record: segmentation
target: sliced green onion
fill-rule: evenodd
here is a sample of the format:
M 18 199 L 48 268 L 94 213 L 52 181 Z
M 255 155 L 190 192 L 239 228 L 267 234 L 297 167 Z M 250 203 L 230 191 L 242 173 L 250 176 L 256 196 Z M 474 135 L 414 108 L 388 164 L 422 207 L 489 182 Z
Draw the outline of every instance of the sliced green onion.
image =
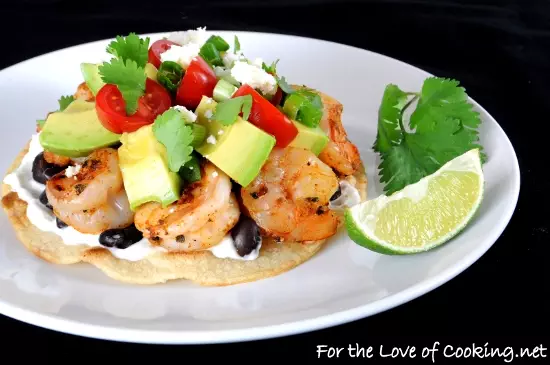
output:
M 237 87 L 225 80 L 221 79 L 222 80 L 219 80 L 215 87 L 213 91 L 213 99 L 216 101 L 220 102 L 231 98 L 233 94 L 237 91 Z
M 202 145 L 205 140 L 207 131 L 205 127 L 204 126 L 199 124 L 195 123 L 191 124 L 193 135 L 193 140 L 191 144 L 192 147 L 197 147 L 201 145 Z
M 191 183 L 201 180 L 201 172 L 199 160 L 197 156 L 193 153 L 190 160 L 183 166 L 179 169 L 179 174 L 186 182 Z
M 308 99 L 315 107 L 320 108 L 322 109 L 323 107 L 322 101 L 320 96 L 316 93 L 312 91 L 306 90 L 299 90 L 298 92 L 308 98 Z
M 168 91 L 172 92 L 176 92 L 183 77 L 184 72 L 182 67 L 178 63 L 171 61 L 164 61 L 160 66 L 157 75 L 157 79 L 160 84 L 165 87 Z
M 199 53 L 202 58 L 207 62 L 213 66 L 221 66 L 223 65 L 223 61 L 219 51 L 213 43 L 208 43 L 207 41 L 201 48 Z
M 283 111 L 288 117 L 297 121 L 309 127 L 317 127 L 323 115 L 323 106 L 322 101 L 319 95 L 315 93 L 307 91 L 299 91 L 288 95 L 284 102 Z
M 206 43 L 210 43 L 214 44 L 214 45 L 218 51 L 223 52 L 227 51 L 230 47 L 229 45 L 223 38 L 219 36 L 213 35 L 206 42 Z
M 309 102 L 303 105 L 298 112 L 296 120 L 305 125 L 313 128 L 317 127 L 322 117 L 323 113 L 322 109 L 318 108 Z
M 308 101 L 306 97 L 302 95 L 297 93 L 292 94 L 288 95 L 283 106 L 283 111 L 288 117 L 292 119 L 296 119 L 298 112 L 302 106 Z

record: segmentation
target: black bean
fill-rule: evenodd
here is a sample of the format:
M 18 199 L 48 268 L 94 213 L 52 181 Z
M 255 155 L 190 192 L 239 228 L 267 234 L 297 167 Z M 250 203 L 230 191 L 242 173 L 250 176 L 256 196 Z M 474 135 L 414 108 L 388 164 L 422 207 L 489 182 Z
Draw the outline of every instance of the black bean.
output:
M 122 145 L 123 144 L 119 141 L 116 142 L 109 146 L 110 148 L 117 149 L 121 147 Z
M 100 234 L 99 241 L 101 245 L 108 247 L 115 247 L 121 249 L 125 249 L 138 242 L 143 238 L 142 232 L 140 232 L 133 224 L 125 228 L 119 229 L 110 229 L 105 231 Z
M 237 253 L 242 257 L 246 256 L 256 249 L 261 243 L 262 239 L 259 228 L 255 221 L 245 215 L 241 215 L 240 219 L 236 226 L 232 229 L 231 233 Z
M 45 185 L 47 181 L 56 174 L 64 170 L 64 168 L 53 164 L 49 164 L 44 158 L 43 152 L 42 152 L 36 156 L 33 162 L 32 171 L 33 179 L 38 182 Z
M 100 234 L 99 241 L 101 245 L 108 247 L 114 247 L 123 242 L 125 238 L 124 231 L 121 229 L 108 229 Z
M 333 201 L 340 197 L 342 192 L 341 193 L 341 188 L 339 187 L 337 191 L 334 193 L 330 199 L 330 201 Z
M 53 210 L 53 208 L 49 202 L 46 192 L 46 190 L 44 190 L 41 194 L 39 198 L 40 203 L 47 207 L 48 208 L 52 210 Z
M 127 247 L 142 240 L 143 238 L 143 233 L 136 228 L 134 224 L 133 224 L 125 228 L 124 227 L 124 232 L 127 242 L 131 242 Z M 123 247 L 118 247 L 121 248 Z
M 63 171 L 63 168 L 53 165 L 53 167 L 48 167 L 44 169 L 43 173 L 44 177 L 48 180 L 60 172 Z
M 56 216 L 56 224 L 58 228 L 62 229 L 68 226 L 67 224 L 58 218 Z

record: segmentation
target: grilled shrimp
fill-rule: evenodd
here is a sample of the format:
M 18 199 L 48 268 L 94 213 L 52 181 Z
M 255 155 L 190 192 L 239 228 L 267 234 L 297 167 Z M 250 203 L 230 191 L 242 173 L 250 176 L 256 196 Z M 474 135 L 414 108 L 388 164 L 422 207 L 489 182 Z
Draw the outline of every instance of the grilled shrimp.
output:
M 348 139 L 346 131 L 342 124 L 341 116 L 343 111 L 343 105 L 333 98 L 323 93 L 318 93 L 321 97 L 324 107 L 324 115 L 320 123 L 320 126 L 330 138 L 329 142 L 323 151 L 319 155 L 319 159 L 343 175 L 353 175 L 360 167 L 362 162 L 357 147 Z
M 341 118 L 343 111 L 343 105 L 332 97 L 321 92 L 315 91 L 321 98 L 324 108 L 323 116 L 319 124 L 321 128 L 329 137 L 329 141 L 327 145 L 318 157 L 322 161 L 342 175 L 352 175 L 359 169 L 362 163 L 359 152 L 356 146 L 348 139 L 346 131 L 342 124 Z M 303 87 L 295 85 L 294 88 L 299 89 Z
M 89 101 L 90 102 L 95 100 L 95 98 L 92 92 L 87 85 L 86 82 L 82 82 L 82 83 L 78 85 L 77 90 L 73 95 L 75 99 L 81 99 L 85 101 Z
M 338 216 L 327 208 L 330 199 L 339 188 L 339 181 L 333 170 L 309 151 L 301 148 L 286 147 L 285 149 L 275 148 L 253 182 L 246 187 L 241 189 L 242 202 L 248 213 L 256 222 L 264 234 L 283 240 L 298 241 L 308 241 L 324 239 L 336 233 L 340 221 Z
M 49 163 L 57 165 L 63 167 L 67 166 L 72 162 L 71 158 L 64 156 L 58 155 L 48 151 L 44 151 L 44 160 Z
M 46 194 L 56 216 L 62 221 L 83 233 L 97 234 L 107 229 L 126 227 L 132 223 L 134 215 L 130 208 L 129 202 L 124 189 L 122 175 L 119 168 L 117 151 L 111 148 L 104 148 L 92 152 L 80 167 L 72 167 L 74 175 L 67 176 L 67 169 L 52 177 L 46 184 Z
M 170 251 L 195 251 L 207 249 L 219 243 L 223 238 L 238 222 L 240 215 L 239 205 L 232 190 L 232 185 L 228 176 L 208 161 L 201 168 L 201 180 L 186 187 L 178 201 L 165 207 L 156 202 L 146 203 L 137 209 L 134 222 L 137 229 L 143 232 L 144 237 L 148 238 L 152 244 L 160 246 Z

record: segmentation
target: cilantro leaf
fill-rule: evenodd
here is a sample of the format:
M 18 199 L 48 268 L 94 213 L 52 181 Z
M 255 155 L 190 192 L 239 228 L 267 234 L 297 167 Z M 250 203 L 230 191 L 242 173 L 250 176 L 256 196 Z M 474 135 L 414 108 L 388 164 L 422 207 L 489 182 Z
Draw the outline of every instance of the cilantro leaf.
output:
M 390 150 L 392 146 L 398 145 L 402 139 L 402 133 L 399 124 L 399 119 L 401 116 L 401 112 L 407 101 L 407 94 L 401 90 L 395 85 L 391 84 L 386 87 L 382 100 L 381 106 L 378 113 L 378 131 L 375 143 L 373 147 L 375 152 L 386 152 Z
M 275 75 L 277 74 L 276 68 L 277 64 L 279 61 L 279 59 L 275 60 L 277 61 L 271 62 L 273 63 L 269 66 L 263 62 L 262 63 L 262 69 L 268 73 Z
M 287 82 L 284 76 L 280 78 L 277 76 L 275 76 L 275 78 L 279 87 L 287 94 L 291 94 L 295 92 L 295 91 Z
M 224 125 L 230 125 L 236 122 L 237 118 L 242 110 L 244 120 L 247 120 L 250 114 L 251 109 L 253 100 L 251 95 L 246 95 L 229 99 L 228 99 L 217 104 L 215 111 L 212 117 L 213 120 L 215 120 Z
M 477 128 L 481 122 L 478 114 L 472 110 L 472 105 L 467 102 L 467 96 L 463 88 L 458 86 L 458 81 L 432 77 L 425 80 L 415 109 L 410 118 L 409 126 L 414 132 L 405 130 L 402 118 L 405 110 L 412 102 L 407 100 L 410 93 L 403 92 L 397 86 L 389 84 L 386 88 L 379 111 L 378 132 L 373 149 L 381 154 L 380 175 L 381 182 L 385 183 L 384 191 L 390 195 L 402 189 L 406 186 L 417 182 L 424 177 L 435 172 L 450 160 L 474 148 L 480 149 L 484 161 L 483 149 L 480 143 Z
M 191 160 L 193 149 L 191 145 L 193 141 L 193 137 L 192 128 L 186 124 L 180 112 L 171 108 L 157 117 L 153 125 L 153 132 L 157 140 L 166 147 L 168 156 L 168 163 L 170 170 L 176 173 L 180 171 L 181 167 Z
M 75 99 L 73 95 L 68 95 L 66 96 L 60 96 L 62 97 L 58 100 L 59 106 L 59 111 L 64 111 Z
M 117 86 L 122 95 L 126 105 L 126 112 L 129 116 L 136 112 L 138 105 L 138 99 L 143 95 L 145 91 L 146 75 L 144 69 L 138 66 L 138 64 L 133 60 L 129 59 L 125 61 L 114 58 L 109 63 L 105 62 L 99 66 L 99 72 L 103 81 L 108 84 L 113 84 Z
M 135 33 L 131 33 L 126 37 L 117 36 L 115 41 L 112 41 L 107 48 L 107 52 L 111 54 L 125 62 L 128 60 L 132 60 L 136 62 L 138 66 L 144 68 L 148 60 L 148 52 L 150 40 L 149 37 L 142 39 Z
M 240 51 L 241 50 L 241 46 L 238 38 L 235 34 L 234 39 L 234 52 L 232 53 L 236 53 Z

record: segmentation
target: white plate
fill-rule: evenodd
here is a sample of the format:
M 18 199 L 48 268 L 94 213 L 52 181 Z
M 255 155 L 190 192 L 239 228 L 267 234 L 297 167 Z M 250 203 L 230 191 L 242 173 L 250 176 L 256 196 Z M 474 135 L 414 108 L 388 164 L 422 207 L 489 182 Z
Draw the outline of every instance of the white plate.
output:
M 305 332 L 345 323 L 378 313 L 409 301 L 441 285 L 463 271 L 488 250 L 501 234 L 513 214 L 519 193 L 520 177 L 517 159 L 510 141 L 495 120 L 482 108 L 474 103 L 482 115 L 481 139 L 490 159 L 483 169 L 486 176 L 486 194 L 478 216 L 461 235 L 437 250 L 413 256 L 397 257 L 379 255 L 356 245 L 342 232 L 330 240 L 328 246 L 311 260 L 291 271 L 274 278 L 252 283 L 220 288 L 204 288 L 182 281 L 152 287 L 124 285 L 107 278 L 101 271 L 90 265 L 56 266 L 42 261 L 26 251 L 16 238 L 4 213 L 0 219 L 0 313 L 39 326 L 79 335 L 113 340 L 154 343 L 216 343 L 268 338 Z M 279 59 L 278 70 L 292 83 L 305 84 L 334 96 L 344 104 L 344 124 L 352 140 L 360 149 L 369 177 L 369 198 L 382 193 L 376 173 L 376 159 L 371 149 L 375 135 L 378 109 L 385 86 L 392 82 L 407 90 L 419 90 L 428 73 L 396 60 L 364 50 L 324 41 L 290 36 L 241 32 L 216 32 L 232 42 L 234 33 L 238 35 L 245 54 L 250 58 L 261 57 L 268 62 Z M 57 108 L 57 100 L 61 95 L 72 94 L 82 79 L 79 68 L 80 62 L 97 62 L 105 58 L 107 40 L 64 49 L 32 59 L 0 71 L 0 100 L 4 129 L 0 137 L 0 168 L 4 172 L 34 131 L 36 119 Z M 153 34 L 153 40 L 166 34 Z

